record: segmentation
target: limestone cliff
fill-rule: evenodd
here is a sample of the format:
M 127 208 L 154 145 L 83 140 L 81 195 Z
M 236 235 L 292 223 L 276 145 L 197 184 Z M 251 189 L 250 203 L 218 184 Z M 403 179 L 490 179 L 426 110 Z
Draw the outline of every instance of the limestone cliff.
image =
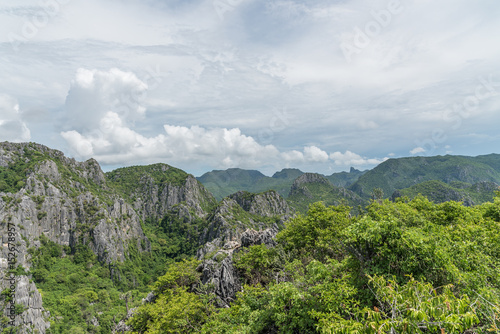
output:
M 202 184 L 191 175 L 183 171 L 165 164 L 153 164 L 155 165 L 127 167 L 118 169 L 106 174 L 108 180 L 120 190 L 122 191 L 124 197 L 128 198 L 143 220 L 147 218 L 161 219 L 175 206 L 183 205 L 190 209 L 197 217 L 205 217 L 208 211 L 216 206 L 216 201 L 212 194 L 205 189 Z
M 269 228 L 259 231 L 248 229 L 241 234 L 238 240 L 231 241 L 225 244 L 223 248 L 217 250 L 207 255 L 205 260 L 201 263 L 197 270 L 202 273 L 201 283 L 210 285 L 213 289 L 214 293 L 219 297 L 219 302 L 221 307 L 228 307 L 231 302 L 235 300 L 236 294 L 241 288 L 240 278 L 238 272 L 233 263 L 233 255 L 237 252 L 251 246 L 263 244 L 272 248 L 275 244 L 274 238 L 279 231 L 274 228 Z
M 66 246 L 73 251 L 78 244 L 87 244 L 102 262 L 123 261 L 129 243 L 135 243 L 139 250 L 145 251 L 149 250 L 149 243 L 142 230 L 139 218 L 132 206 L 128 204 L 111 189 L 107 186 L 104 174 L 95 160 L 80 162 L 67 158 L 60 152 L 41 145 L 29 143 L 18 144 L 0 143 L 0 166 L 3 177 L 0 193 L 0 232 L 2 236 L 2 247 L 0 254 L 1 273 L 3 277 L 12 277 L 10 269 L 17 268 L 16 283 L 13 290 L 13 301 L 8 303 L 4 300 L 4 314 L 9 315 L 8 305 L 20 304 L 25 310 L 14 318 L 15 325 L 19 327 L 21 333 L 45 333 L 49 325 L 45 312 L 42 307 L 41 296 L 34 285 L 24 273 L 30 269 L 30 258 L 28 247 L 40 247 L 40 236 L 43 235 L 55 243 Z M 8 281 L 2 279 L 1 286 L 2 290 L 10 287 Z
M 276 192 L 273 190 L 258 194 L 253 194 L 246 192 L 238 192 L 223 199 L 209 218 L 209 225 L 203 234 L 201 244 L 205 244 L 198 252 L 198 258 L 202 259 L 205 255 L 225 247 L 230 243 L 239 242 L 242 234 L 249 228 L 256 230 L 263 230 L 271 228 L 277 231 L 281 228 L 286 220 L 293 216 L 294 212 L 288 205 L 286 201 Z

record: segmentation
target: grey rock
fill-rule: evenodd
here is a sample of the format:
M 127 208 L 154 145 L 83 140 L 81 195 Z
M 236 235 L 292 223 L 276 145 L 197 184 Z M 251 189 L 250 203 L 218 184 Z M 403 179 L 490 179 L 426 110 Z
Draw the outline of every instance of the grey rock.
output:
M 21 159 L 29 163 L 30 156 L 26 152 L 37 152 L 43 156 L 36 157 L 39 161 L 26 176 L 25 183 L 21 190 L 16 193 L 0 193 L 0 231 L 2 238 L 2 247 L 0 251 L 0 260 L 1 274 L 6 276 L 9 256 L 9 246 L 14 248 L 17 256 L 16 266 L 20 265 L 29 271 L 31 265 L 31 258 L 27 251 L 28 247 L 40 247 L 39 237 L 43 235 L 57 244 L 73 247 L 80 243 L 88 243 L 100 261 L 107 263 L 124 260 L 129 242 L 136 242 L 140 251 L 149 251 L 150 245 L 141 228 L 139 217 L 131 205 L 109 190 L 103 172 L 95 160 L 80 162 L 67 158 L 60 152 L 41 145 L 29 143 L 16 144 L 0 142 L 0 164 L 5 165 Z M 41 334 L 45 333 L 50 324 L 48 320 L 49 314 L 43 309 L 41 296 L 33 283 L 29 283 L 29 277 L 19 275 L 14 298 L 15 303 L 24 305 L 26 310 L 15 318 L 16 324 L 20 326 L 20 333 L 26 333 L 37 330 Z M 8 287 L 7 280 L 1 280 L 0 286 L 2 290 Z
M 231 241 L 225 244 L 223 248 L 217 250 L 213 245 L 212 255 L 201 263 L 197 269 L 202 275 L 201 280 L 203 284 L 208 285 L 212 288 L 214 293 L 218 296 L 221 307 L 228 307 L 231 302 L 235 300 L 237 292 L 241 290 L 241 284 L 238 272 L 233 263 L 233 255 L 237 252 L 242 251 L 242 249 L 250 246 L 263 244 L 269 247 L 274 247 L 275 243 L 274 239 L 279 230 L 274 228 L 270 228 L 261 231 L 257 231 L 252 229 L 248 229 L 242 233 L 238 241 Z

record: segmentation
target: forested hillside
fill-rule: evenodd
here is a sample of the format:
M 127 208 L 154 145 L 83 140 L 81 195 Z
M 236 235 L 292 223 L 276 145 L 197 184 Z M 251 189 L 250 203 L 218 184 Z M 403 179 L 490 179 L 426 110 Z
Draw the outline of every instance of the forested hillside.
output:
M 19 333 L 111 333 L 128 329 L 124 321 L 151 291 L 151 286 L 174 262 L 196 256 L 206 260 L 206 266 L 216 271 L 205 275 L 206 280 L 218 280 L 221 268 L 210 261 L 217 259 L 248 231 L 271 229 L 274 236 L 293 212 L 276 192 L 271 191 L 260 194 L 238 193 L 219 202 L 191 175 L 166 164 L 122 168 L 104 174 L 95 160 L 80 162 L 65 157 L 61 152 L 33 143 L 0 143 L 0 229 L 4 241 L 1 253 L 2 277 L 12 277 L 14 284 L 6 279 L 1 281 L 0 305 L 3 313 L 0 329 L 7 331 L 15 330 Z
M 306 215 L 291 219 L 277 236 L 275 245 L 261 244 L 239 249 L 233 253 L 234 266 L 243 286 L 229 308 L 218 308 L 219 296 L 213 292 L 213 286 L 201 284 L 200 273 L 196 271 L 199 262 L 192 260 L 175 264 L 154 285 L 155 301 L 140 306 L 129 322 L 135 333 L 486 333 L 500 332 L 500 193 L 493 202 L 473 207 L 466 207 L 456 202 L 435 204 L 420 196 L 410 201 L 406 196 L 395 201 L 373 201 L 360 216 L 350 216 L 351 207 L 346 206 L 326 207 L 320 203 L 312 205 Z
M 474 157 L 458 156 L 445 155 L 447 156 L 419 157 L 389 159 L 361 176 L 358 181 L 348 188 L 364 198 L 369 198 L 373 189 L 378 188 L 382 190 L 386 198 L 391 197 L 395 190 L 407 188 L 423 182 L 436 180 L 449 184 L 456 182 L 468 183 L 470 186 L 479 182 L 492 182 L 500 185 L 500 154 L 492 154 Z
M 276 173 L 272 179 L 289 189 L 287 200 L 273 189 L 256 193 L 237 191 L 219 201 L 193 176 L 166 164 L 126 167 L 104 174 L 95 160 L 78 162 L 42 145 L 0 143 L 0 228 L 3 240 L 1 252 L 2 279 L 0 297 L 3 315 L 0 328 L 8 333 L 14 329 L 19 333 L 302 333 L 482 333 L 498 331 L 500 290 L 500 194 L 494 197 L 497 184 L 483 179 L 495 178 L 496 156 L 484 156 L 474 163 L 462 156 L 458 176 L 449 171 L 431 174 L 446 179 L 422 182 L 397 191 L 389 202 L 381 187 L 371 189 L 369 197 L 362 197 L 344 186 L 359 178 L 351 187 L 372 184 L 367 176 L 379 175 L 382 181 L 372 186 L 387 184 L 387 164 L 366 173 L 354 170 L 338 176 L 339 187 L 322 175 L 289 169 Z M 259 185 L 267 180 L 257 173 L 247 174 L 240 182 Z M 426 161 L 434 167 L 452 163 L 441 157 Z M 401 164 L 403 172 L 412 164 L 402 161 L 388 165 Z

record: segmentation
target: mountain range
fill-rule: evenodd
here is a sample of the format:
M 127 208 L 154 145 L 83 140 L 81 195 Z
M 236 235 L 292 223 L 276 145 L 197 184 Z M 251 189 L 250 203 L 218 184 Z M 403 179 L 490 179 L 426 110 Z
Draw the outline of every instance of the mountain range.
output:
M 473 157 L 449 155 L 443 156 L 396 158 L 387 160 L 371 170 L 361 171 L 351 168 L 349 172 L 334 173 L 330 175 L 315 174 L 315 178 L 308 178 L 307 182 L 299 179 L 305 173 L 297 169 L 284 169 L 270 177 L 266 176 L 255 170 L 231 169 L 214 171 L 206 173 L 197 179 L 217 198 L 221 198 L 237 190 L 243 190 L 251 192 L 257 192 L 273 189 L 292 202 L 308 202 L 305 198 L 301 199 L 297 189 L 296 179 L 301 184 L 311 188 L 313 183 L 322 196 L 312 196 L 302 192 L 305 197 L 313 200 L 323 200 L 328 203 L 335 204 L 343 197 L 349 204 L 360 204 L 372 198 L 374 189 L 380 190 L 383 198 L 395 198 L 402 195 L 413 197 L 420 193 L 439 203 L 448 200 L 457 200 L 469 205 L 482 203 L 493 198 L 493 193 L 500 183 L 500 154 L 490 154 Z M 302 210 L 308 206 L 301 205 Z M 312 194 L 317 191 L 308 192 Z
M 493 154 L 474 157 L 445 156 L 390 159 L 369 171 L 352 170 L 326 176 L 315 173 L 305 173 L 297 169 L 285 169 L 269 177 L 255 170 L 231 169 L 206 173 L 198 179 L 182 170 L 162 163 L 121 168 L 105 173 L 94 159 L 80 162 L 64 156 L 62 152 L 34 143 L 5 143 L 0 143 L 0 230 L 3 242 L 0 252 L 1 280 L 0 306 L 4 314 L 0 329 L 15 326 L 22 333 L 90 333 L 113 333 L 127 330 L 125 320 L 132 312 L 129 307 L 154 299 L 149 288 L 172 262 L 195 256 L 201 263 L 199 267 L 203 283 L 212 285 L 222 307 L 226 307 L 240 289 L 237 273 L 232 261 L 233 252 L 258 244 L 272 245 L 274 237 L 289 219 L 307 210 L 311 203 L 321 201 L 328 205 L 348 205 L 353 208 L 362 207 L 372 199 L 414 197 L 420 193 L 437 202 L 455 200 L 470 205 L 491 201 L 500 181 L 500 155 Z M 9 277 L 14 277 L 15 284 L 10 284 Z M 13 324 L 8 320 L 13 313 Z

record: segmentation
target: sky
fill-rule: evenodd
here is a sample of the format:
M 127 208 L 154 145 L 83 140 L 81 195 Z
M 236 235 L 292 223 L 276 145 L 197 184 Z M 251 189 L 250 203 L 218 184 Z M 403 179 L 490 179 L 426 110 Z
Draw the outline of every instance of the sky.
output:
M 232 168 L 257 169 L 269 175 L 286 167 L 330 175 L 350 168 L 369 169 L 390 158 L 452 154 L 473 156 L 500 152 L 500 42 L 500 2 L 492 0 L 387 0 L 265 0 L 1 0 L 0 5 L 0 141 L 35 142 L 57 149 L 80 161 L 95 157 L 105 171 L 124 166 L 164 162 L 198 176 L 210 170 Z

